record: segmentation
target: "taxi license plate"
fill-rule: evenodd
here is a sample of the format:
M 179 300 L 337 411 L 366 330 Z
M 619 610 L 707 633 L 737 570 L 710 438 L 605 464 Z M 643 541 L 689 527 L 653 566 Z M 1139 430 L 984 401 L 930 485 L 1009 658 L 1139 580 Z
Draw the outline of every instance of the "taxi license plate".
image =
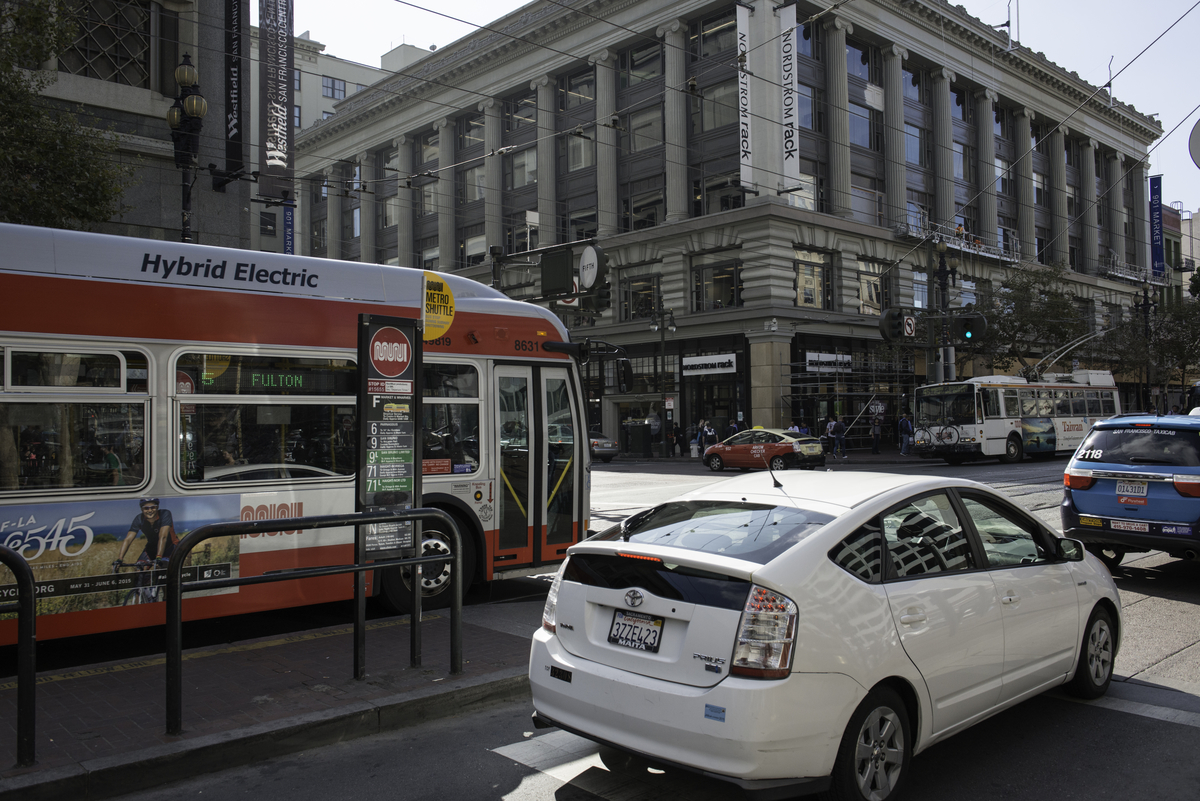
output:
M 1116 487 L 1117 500 L 1119 504 L 1132 505 L 1147 505 L 1148 485 L 1148 481 L 1118 481 Z
M 659 652 L 664 619 L 641 613 L 614 610 L 614 615 L 608 638 L 609 643 L 637 650 L 655 653 Z

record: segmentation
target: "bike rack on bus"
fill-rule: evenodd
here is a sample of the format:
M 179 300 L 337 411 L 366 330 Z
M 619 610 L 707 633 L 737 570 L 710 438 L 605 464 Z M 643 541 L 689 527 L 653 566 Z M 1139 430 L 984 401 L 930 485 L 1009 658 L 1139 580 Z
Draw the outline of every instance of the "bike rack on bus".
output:
M 182 571 L 186 559 L 195 546 L 208 539 L 251 533 L 428 520 L 443 523 L 453 543 L 451 582 L 450 647 L 451 675 L 462 674 L 462 632 L 461 533 L 453 518 L 441 509 L 420 508 L 393 512 L 355 513 L 309 517 L 209 524 L 187 534 L 176 546 L 168 562 L 166 582 L 166 679 L 167 735 L 182 734 L 182 596 L 184 591 L 208 590 L 351 573 L 355 573 L 354 673 L 357 680 L 365 679 L 365 572 L 413 564 L 418 572 L 421 564 L 447 561 L 445 555 L 419 556 L 366 562 L 362 534 L 356 534 L 356 564 L 282 570 L 256 576 L 183 582 Z M 412 585 L 411 666 L 420 666 L 421 584 L 415 573 Z
M 0 562 L 11 569 L 16 579 L 18 598 L 17 602 L 0 605 L 0 613 L 18 612 L 17 650 L 17 767 L 28 767 L 35 764 L 35 734 L 36 712 L 35 700 L 36 680 L 36 610 L 35 584 L 32 571 L 26 560 L 17 551 L 0 544 Z

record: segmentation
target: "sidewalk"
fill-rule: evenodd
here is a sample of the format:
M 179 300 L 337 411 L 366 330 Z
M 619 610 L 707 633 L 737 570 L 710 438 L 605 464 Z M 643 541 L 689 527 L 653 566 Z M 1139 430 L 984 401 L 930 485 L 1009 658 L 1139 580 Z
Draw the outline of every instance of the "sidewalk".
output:
M 897 445 L 885 445 L 881 446 L 881 454 L 872 454 L 869 447 L 857 448 L 848 448 L 848 458 L 844 460 L 827 453 L 827 468 L 836 465 L 856 466 L 869 465 L 893 465 L 911 463 L 942 464 L 941 460 L 921 459 L 916 456 L 902 456 Z M 698 468 L 704 467 L 700 458 L 688 456 L 672 456 L 665 458 L 654 456 L 648 457 L 622 453 L 606 466 L 614 466 L 624 463 L 644 463 L 648 464 L 661 463 L 693 464 Z M 599 466 L 594 462 L 593 467 Z
M 367 678 L 354 681 L 351 625 L 184 652 L 183 735 L 166 736 L 165 665 L 162 658 L 88 666 L 75 671 L 38 675 L 37 699 L 36 766 L 0 770 L 0 801 L 47 799 L 94 799 L 114 796 L 291 752 L 395 729 L 526 695 L 530 636 L 540 620 L 542 601 L 465 609 L 463 628 L 463 675 L 449 676 L 449 610 L 427 613 L 422 623 L 422 667 L 409 668 L 409 618 L 399 617 L 369 622 L 366 651 Z M 16 678 L 0 681 L 0 765 L 13 766 L 16 761 Z

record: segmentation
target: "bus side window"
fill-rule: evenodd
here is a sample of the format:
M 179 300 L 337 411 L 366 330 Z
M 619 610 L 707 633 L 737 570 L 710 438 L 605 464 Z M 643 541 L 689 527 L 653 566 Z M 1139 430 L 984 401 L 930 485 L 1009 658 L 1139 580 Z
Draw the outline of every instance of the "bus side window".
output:
M 1070 390 L 1055 390 L 1055 412 L 1057 416 L 1066 417 L 1071 415 L 1071 409 Z
M 1116 414 L 1116 407 L 1113 393 L 1111 391 L 1101 392 L 1101 402 L 1102 414 L 1106 416 L 1112 416 Z
M 980 393 L 981 395 L 980 405 L 985 419 L 997 418 L 1002 416 L 1000 406 L 998 389 L 986 389 Z
M 1020 390 L 1021 410 L 1021 416 L 1026 417 L 1033 417 L 1037 416 L 1037 401 L 1033 390 Z
M 1079 417 L 1086 416 L 1087 412 L 1083 390 L 1071 390 L 1071 401 L 1072 415 Z
M 1018 402 L 1017 391 L 1012 389 L 1008 389 L 1004 391 L 1004 416 L 1010 418 L 1017 418 L 1021 416 L 1020 411 L 1020 406 Z

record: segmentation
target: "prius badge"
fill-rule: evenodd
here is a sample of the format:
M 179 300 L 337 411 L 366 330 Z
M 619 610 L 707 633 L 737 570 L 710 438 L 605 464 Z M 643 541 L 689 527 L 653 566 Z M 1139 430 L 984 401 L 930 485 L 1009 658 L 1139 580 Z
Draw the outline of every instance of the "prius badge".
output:
M 635 589 L 631 589 L 625 594 L 624 599 L 625 602 L 629 607 L 634 608 L 641 606 L 644 600 L 643 594 L 639 591 Z

